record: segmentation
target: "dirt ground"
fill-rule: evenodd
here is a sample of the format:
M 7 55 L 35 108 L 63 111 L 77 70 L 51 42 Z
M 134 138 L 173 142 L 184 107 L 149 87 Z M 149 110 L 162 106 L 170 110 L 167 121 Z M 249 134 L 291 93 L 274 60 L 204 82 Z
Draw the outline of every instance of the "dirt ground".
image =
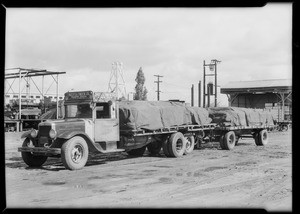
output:
M 190 154 L 181 158 L 166 158 L 163 154 L 153 157 L 146 151 L 143 157 L 133 158 L 124 153 L 118 155 L 108 156 L 95 155 L 89 158 L 87 165 L 82 170 L 74 171 L 66 170 L 59 159 L 51 158 L 40 168 L 30 168 L 23 162 L 17 147 L 21 146 L 20 133 L 5 133 L 5 154 L 6 196 L 7 208 L 134 208 L 261 208 L 271 211 L 292 211 L 292 151 L 291 130 L 284 132 L 275 132 L 269 134 L 269 144 L 264 147 L 257 147 L 252 139 L 242 139 L 234 149 L 230 151 L 220 149 L 218 143 L 206 143 L 202 149 L 195 150 Z

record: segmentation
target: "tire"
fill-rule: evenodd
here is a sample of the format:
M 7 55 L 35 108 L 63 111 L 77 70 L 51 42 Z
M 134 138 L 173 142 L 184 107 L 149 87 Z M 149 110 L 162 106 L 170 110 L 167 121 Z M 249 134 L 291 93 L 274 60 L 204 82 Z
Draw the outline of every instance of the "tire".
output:
M 240 137 L 241 136 L 236 136 L 235 146 L 238 144 Z
M 21 152 L 21 155 L 23 160 L 28 166 L 33 167 L 39 167 L 43 165 L 46 161 L 48 157 L 47 156 L 39 155 L 34 155 L 30 152 Z M 27 147 L 31 140 L 28 138 L 26 138 L 23 143 L 22 146 L 23 147 Z
M 167 146 L 168 146 L 168 150 L 170 154 L 171 157 L 179 157 L 183 156 L 184 153 L 186 148 L 186 140 L 184 136 L 181 132 L 175 132 L 177 133 L 173 133 L 169 139 Z
M 159 154 L 159 153 L 161 150 L 162 146 L 162 142 L 160 141 L 157 141 L 153 142 L 147 145 L 147 148 L 151 155 L 155 155 Z
M 67 141 L 62 145 L 61 152 L 61 157 L 63 164 L 64 165 L 66 169 L 73 170 L 77 170 L 81 169 L 86 165 L 88 158 L 89 151 L 88 150 L 88 146 L 86 142 L 83 138 L 79 136 L 75 136 Z
M 283 125 L 281 129 L 281 131 L 288 131 L 288 125 Z
M 163 151 L 166 157 L 171 157 L 171 155 L 169 151 L 168 142 L 169 142 L 167 138 L 165 141 L 163 141 L 162 145 Z
M 194 150 L 195 144 L 195 140 L 194 136 L 191 135 L 189 136 L 184 137 L 186 138 L 186 147 L 184 153 L 185 155 L 189 154 Z
M 224 143 L 224 135 L 221 135 L 219 141 L 221 149 L 225 150 L 226 149 Z
M 255 140 L 256 145 L 259 146 L 265 146 L 268 142 L 268 133 L 266 129 L 261 130 L 260 132 L 256 133 Z
M 225 150 L 229 150 L 233 149 L 235 145 L 236 139 L 235 133 L 232 131 L 227 132 L 224 136 L 223 145 Z
M 137 149 L 133 149 L 129 151 L 127 151 L 128 154 L 132 156 L 139 156 L 137 157 L 143 156 L 144 152 L 145 152 L 146 146 L 144 146 L 142 147 Z

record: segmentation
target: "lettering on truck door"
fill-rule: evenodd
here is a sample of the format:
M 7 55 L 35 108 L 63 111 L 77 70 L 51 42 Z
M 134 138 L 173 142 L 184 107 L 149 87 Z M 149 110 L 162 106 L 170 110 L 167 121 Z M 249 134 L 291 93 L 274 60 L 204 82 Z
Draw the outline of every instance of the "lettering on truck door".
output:
M 115 103 L 110 104 L 106 102 L 102 102 L 104 103 L 96 103 L 95 112 L 95 131 L 94 129 L 95 142 L 112 141 L 119 141 L 119 121 L 117 115 L 117 111 Z

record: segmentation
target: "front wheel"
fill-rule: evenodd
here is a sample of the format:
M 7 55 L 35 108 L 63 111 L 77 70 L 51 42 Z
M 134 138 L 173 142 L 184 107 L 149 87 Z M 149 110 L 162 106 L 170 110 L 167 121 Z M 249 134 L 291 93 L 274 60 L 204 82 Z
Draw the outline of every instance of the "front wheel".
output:
M 64 143 L 61 149 L 62 149 L 61 153 L 61 157 L 63 164 L 67 169 L 72 170 L 77 170 L 83 168 L 87 162 L 88 158 L 88 146 L 86 142 L 82 137 L 76 136 L 75 136 Z
M 39 167 L 43 165 L 46 161 L 48 157 L 47 156 L 37 155 L 32 154 L 34 153 L 28 152 L 21 152 L 21 155 L 23 160 L 28 166 L 33 167 Z M 33 146 L 31 140 L 28 138 L 26 138 L 23 143 L 22 146 L 23 147 L 28 147 Z

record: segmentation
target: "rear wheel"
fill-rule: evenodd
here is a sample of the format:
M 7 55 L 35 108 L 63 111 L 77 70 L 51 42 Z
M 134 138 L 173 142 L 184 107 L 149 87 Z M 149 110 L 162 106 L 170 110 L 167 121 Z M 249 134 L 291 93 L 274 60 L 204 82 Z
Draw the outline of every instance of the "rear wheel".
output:
M 223 146 L 225 150 L 229 150 L 233 149 L 235 145 L 236 139 L 235 133 L 232 131 L 227 132 L 224 136 L 223 145 Z
M 75 136 L 67 141 L 62 145 L 61 157 L 63 164 L 67 169 L 72 170 L 77 170 L 83 168 L 87 162 L 88 158 L 88 146 L 86 142 L 83 138 L 79 136 Z
M 185 148 L 184 154 L 190 154 L 194 149 L 195 144 L 195 140 L 194 136 L 191 135 L 189 136 L 184 137 L 186 138 L 186 150 Z
M 268 133 L 266 129 L 262 129 L 264 130 L 259 131 L 261 132 L 255 133 L 255 137 L 254 137 L 256 145 L 259 146 L 263 146 L 267 144 L 268 142 Z
M 171 157 L 179 157 L 183 155 L 186 148 L 186 140 L 184 136 L 181 132 L 175 132 L 177 133 L 173 133 L 169 139 L 168 144 L 169 152 Z
M 150 153 L 150 154 L 155 155 L 157 155 L 160 151 L 162 147 L 162 142 L 160 141 L 157 141 L 153 142 L 147 145 L 147 148 Z
M 137 157 L 142 156 L 143 156 L 144 152 L 145 152 L 146 146 L 143 146 L 143 147 L 135 149 L 133 149 L 129 151 L 127 151 L 128 154 L 134 156 L 139 156 Z
M 48 157 L 47 156 L 37 155 L 32 154 L 34 153 L 28 152 L 21 152 L 21 155 L 23 160 L 28 166 L 33 167 L 39 167 L 43 165 L 46 161 Z M 22 146 L 23 147 L 33 147 L 32 141 L 28 138 L 26 138 L 23 143 Z

